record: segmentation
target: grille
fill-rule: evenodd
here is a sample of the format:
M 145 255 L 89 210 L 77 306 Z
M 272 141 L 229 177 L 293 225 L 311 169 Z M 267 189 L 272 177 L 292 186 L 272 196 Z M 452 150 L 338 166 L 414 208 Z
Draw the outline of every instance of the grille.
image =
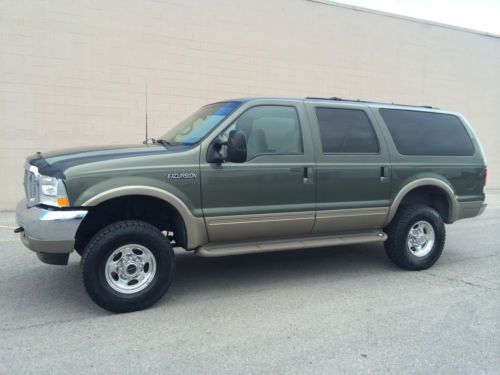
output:
M 25 169 L 24 178 L 24 187 L 27 200 L 31 203 L 35 203 L 37 201 L 38 195 L 38 185 L 37 176 L 31 171 L 27 169 Z

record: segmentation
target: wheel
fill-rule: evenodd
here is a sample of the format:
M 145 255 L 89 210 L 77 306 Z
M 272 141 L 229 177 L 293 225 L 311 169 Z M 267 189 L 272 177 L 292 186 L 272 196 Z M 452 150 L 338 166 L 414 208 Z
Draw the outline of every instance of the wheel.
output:
M 112 224 L 102 229 L 90 240 L 83 253 L 81 260 L 81 267 L 84 286 L 91 299 L 100 306 L 112 312 L 127 312 L 145 309 L 159 300 L 170 286 L 175 270 L 175 256 L 170 242 L 158 229 L 147 223 L 139 221 L 121 221 Z
M 385 230 L 389 238 L 385 243 L 385 249 L 388 256 L 396 265 L 408 270 L 422 270 L 430 267 L 440 258 L 445 242 L 445 229 L 444 224 L 440 216 L 435 210 L 430 207 L 422 205 L 416 205 L 412 206 L 403 206 L 399 208 L 397 213 L 390 224 Z

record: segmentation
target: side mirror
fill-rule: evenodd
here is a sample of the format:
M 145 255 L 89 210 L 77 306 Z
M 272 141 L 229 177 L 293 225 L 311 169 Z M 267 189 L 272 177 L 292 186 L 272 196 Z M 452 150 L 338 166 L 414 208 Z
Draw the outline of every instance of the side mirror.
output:
M 227 161 L 238 163 L 242 163 L 246 161 L 247 157 L 247 146 L 246 137 L 244 133 L 240 130 L 231 130 L 228 137 L 227 146 Z

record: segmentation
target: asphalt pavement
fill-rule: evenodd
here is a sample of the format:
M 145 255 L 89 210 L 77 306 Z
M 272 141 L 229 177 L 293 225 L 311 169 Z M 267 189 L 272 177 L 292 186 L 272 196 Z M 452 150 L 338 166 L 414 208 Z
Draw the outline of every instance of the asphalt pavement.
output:
M 108 313 L 92 303 L 85 293 L 81 282 L 78 255 L 72 254 L 67 267 L 43 265 L 13 234 L 14 216 L 12 212 L 0 213 L 0 374 L 116 374 L 143 373 L 174 374 L 334 374 L 338 373 L 411 374 L 500 374 L 500 195 L 489 194 L 489 207 L 481 217 L 461 221 L 447 227 L 447 240 L 442 258 L 431 269 L 419 272 L 403 271 L 392 265 L 379 244 L 364 245 L 208 259 L 178 250 L 177 275 L 170 289 L 161 301 L 146 311 L 119 315 Z

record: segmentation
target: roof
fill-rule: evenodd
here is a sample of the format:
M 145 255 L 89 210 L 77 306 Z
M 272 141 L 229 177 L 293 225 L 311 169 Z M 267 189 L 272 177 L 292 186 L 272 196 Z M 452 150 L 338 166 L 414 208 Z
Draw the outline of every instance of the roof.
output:
M 307 97 L 304 99 L 309 100 L 319 100 L 323 101 L 327 100 L 341 102 L 358 103 L 367 104 L 384 105 L 388 105 L 402 107 L 411 107 L 431 109 L 440 109 L 435 107 L 434 107 L 427 105 L 416 105 L 400 104 L 392 102 L 390 103 L 378 102 L 372 101 L 368 101 L 357 99 L 356 100 L 352 99 L 345 99 L 337 97 L 324 98 L 312 97 Z
M 248 97 L 244 98 L 237 98 L 228 100 L 224 100 L 224 102 L 229 101 L 237 101 L 243 103 L 259 100 L 272 100 L 289 101 L 324 102 L 330 102 L 352 104 L 362 104 L 377 107 L 391 107 L 413 109 L 430 110 L 444 112 L 449 112 L 447 111 L 443 111 L 438 108 L 427 105 L 403 104 L 396 103 L 392 102 L 383 102 L 371 101 L 356 99 L 348 99 L 336 97 L 330 97 L 326 98 L 320 97 L 293 98 L 289 97 Z

